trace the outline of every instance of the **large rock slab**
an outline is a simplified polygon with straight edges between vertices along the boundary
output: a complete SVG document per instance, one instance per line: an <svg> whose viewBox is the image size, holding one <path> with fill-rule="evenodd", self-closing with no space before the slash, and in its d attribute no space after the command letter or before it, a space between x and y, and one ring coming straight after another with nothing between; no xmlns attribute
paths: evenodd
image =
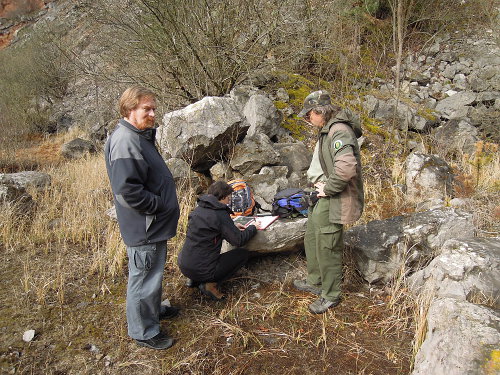
<svg viewBox="0 0 500 375"><path fill-rule="evenodd" d="M303 249L304 245L303 243L307 222L307 218L297 218L295 219L279 219L272 224L265 230L259 230L257 233L244 247L250 251L264 254L297 251ZM233 247L226 242L224 242L222 252L228 251Z"/></svg>
<svg viewBox="0 0 500 375"><path fill-rule="evenodd" d="M464 236L473 237L473 229L472 214L452 208L442 208L413 214L409 216L399 216L383 220L372 221L367 224L353 227L346 232L344 238L345 245L351 247L355 256L357 266L364 279L370 283L383 282L388 282L393 279L404 264L410 271L419 269L421 265L429 261L439 251L446 240Z"/></svg>
<svg viewBox="0 0 500 375"><path fill-rule="evenodd" d="M500 309L500 238L469 238L471 239L450 240L446 241L439 255L425 268L412 275L408 281L415 294L430 293L438 297L450 297L471 302L489 300L495 307Z"/></svg>
<svg viewBox="0 0 500 375"><path fill-rule="evenodd" d="M157 129L157 138L161 149L172 158L180 158L188 162L195 171L206 172L213 165L224 158L225 154L240 140L244 137L250 125L244 118L233 99L228 97L206 97L201 100L182 109L168 113L164 116L162 125Z"/></svg>
<svg viewBox="0 0 500 375"><path fill-rule="evenodd" d="M495 367L499 363L487 363L495 360L495 355L498 351L500 339L500 313L489 308L450 298L435 299L428 310L427 321L428 327L426 337L415 358L415 363L412 375L437 375L496 374ZM490 372L484 372L489 366L493 370Z"/></svg>

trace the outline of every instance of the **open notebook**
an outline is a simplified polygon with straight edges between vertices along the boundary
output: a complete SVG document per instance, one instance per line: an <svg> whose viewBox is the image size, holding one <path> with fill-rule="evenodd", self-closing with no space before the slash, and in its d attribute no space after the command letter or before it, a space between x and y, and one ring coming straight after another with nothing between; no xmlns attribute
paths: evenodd
<svg viewBox="0 0 500 375"><path fill-rule="evenodd" d="M279 218L279 216L259 216L255 217L251 216L238 216L232 220L236 223L242 224L245 228L252 224L256 225L259 230L263 230L270 226L271 224Z"/></svg>

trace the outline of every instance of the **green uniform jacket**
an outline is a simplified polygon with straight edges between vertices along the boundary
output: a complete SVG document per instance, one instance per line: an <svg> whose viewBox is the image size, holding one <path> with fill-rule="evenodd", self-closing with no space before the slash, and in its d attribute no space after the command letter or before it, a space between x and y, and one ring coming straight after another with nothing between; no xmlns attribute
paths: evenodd
<svg viewBox="0 0 500 375"><path fill-rule="evenodd" d="M357 138L362 135L361 126L349 110L342 110L321 129L319 137L320 156L326 169L325 174L326 182L324 190L330 201L329 212L329 222L339 224L351 224L358 220L363 212L364 202L364 196L361 167L360 153Z"/></svg>

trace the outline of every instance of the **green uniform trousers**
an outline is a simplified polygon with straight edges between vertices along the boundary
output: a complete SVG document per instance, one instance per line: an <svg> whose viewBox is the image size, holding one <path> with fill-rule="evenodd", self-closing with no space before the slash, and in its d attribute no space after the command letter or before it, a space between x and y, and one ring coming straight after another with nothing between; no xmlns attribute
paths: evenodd
<svg viewBox="0 0 500 375"><path fill-rule="evenodd" d="M307 283L321 288L322 292L322 297L329 301L333 301L340 297L341 289L343 246L343 224L333 224L329 222L329 199L325 198L321 198L309 212L307 226L304 241L307 263Z"/></svg>

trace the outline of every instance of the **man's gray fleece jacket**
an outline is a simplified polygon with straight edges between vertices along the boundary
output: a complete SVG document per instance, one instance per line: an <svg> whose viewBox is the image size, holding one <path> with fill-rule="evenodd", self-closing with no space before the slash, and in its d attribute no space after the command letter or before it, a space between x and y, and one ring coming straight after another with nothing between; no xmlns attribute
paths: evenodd
<svg viewBox="0 0 500 375"><path fill-rule="evenodd" d="M122 119L115 130L108 139L105 146L105 158L107 171L111 184L121 234L126 246L138 246L167 240L175 235L179 216L179 208L173 176L155 146L156 129L139 130L129 123Z"/></svg>

